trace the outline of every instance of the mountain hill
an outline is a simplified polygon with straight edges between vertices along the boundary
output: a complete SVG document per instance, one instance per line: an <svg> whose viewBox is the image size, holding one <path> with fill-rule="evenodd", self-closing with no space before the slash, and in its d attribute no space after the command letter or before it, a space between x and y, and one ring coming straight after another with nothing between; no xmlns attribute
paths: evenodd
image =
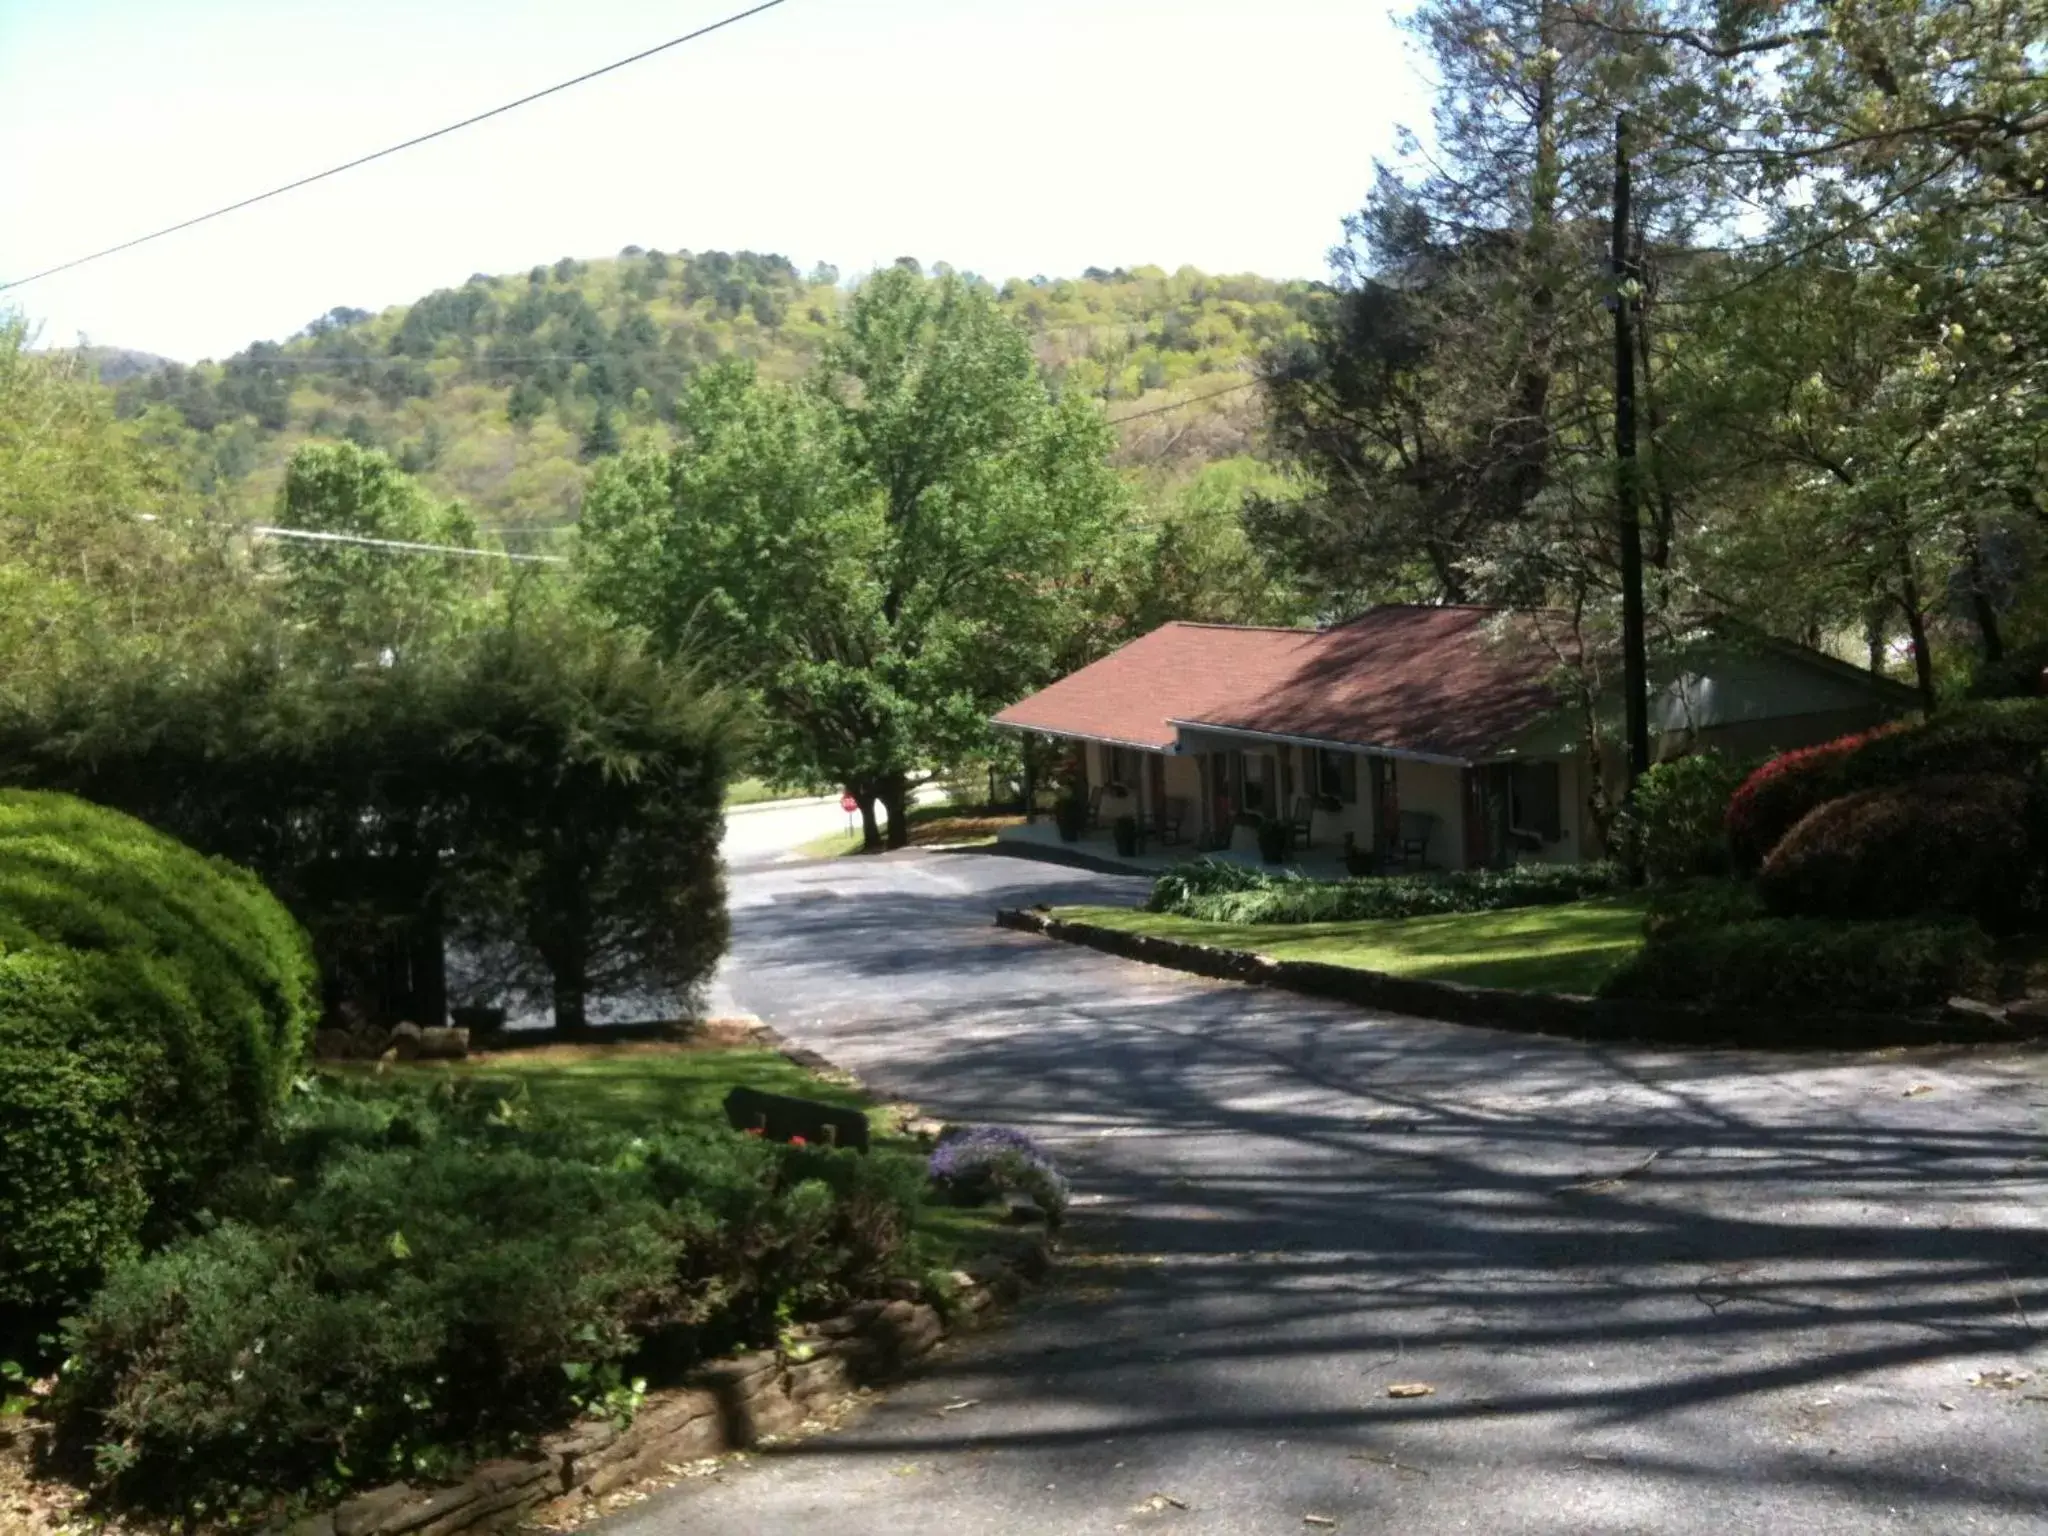
<svg viewBox="0 0 2048 1536"><path fill-rule="evenodd" d="M265 516L290 450L307 438L342 437L387 449L435 491L467 502L482 523L515 533L574 520L590 460L630 442L667 439L673 403L691 372L720 357L751 358L767 377L797 378L817 359L847 294L829 266L803 274L785 257L747 252L671 252L628 247L613 259L561 261L513 276L478 276L379 314L338 307L283 343L259 343L221 362L103 371L125 414L186 461L195 483L234 516ZM1312 284L1142 267L1003 283L999 302L1029 328L1040 361L1069 388L1095 395L1120 425L1120 463L1152 488L1183 486L1209 466L1254 453L1260 412L1250 372L1262 351L1301 332Z"/></svg>

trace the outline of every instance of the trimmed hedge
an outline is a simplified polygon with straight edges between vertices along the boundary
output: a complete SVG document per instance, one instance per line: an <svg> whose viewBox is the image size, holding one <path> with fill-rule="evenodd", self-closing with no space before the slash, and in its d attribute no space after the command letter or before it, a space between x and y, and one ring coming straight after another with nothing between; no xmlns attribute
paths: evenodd
<svg viewBox="0 0 2048 1536"><path fill-rule="evenodd" d="M1849 918L1898 918L1927 912L1971 916L1996 931L2012 931L2039 914L2041 903L2041 860L2030 831L2033 791L2024 779L1996 774L1946 774L1847 795L1820 806L1792 828L1769 855L1758 878L1759 893L1777 915Z"/></svg>
<svg viewBox="0 0 2048 1536"><path fill-rule="evenodd" d="M1881 735L1900 728L1887 726L1779 755L1759 766L1737 787L1727 807L1726 826L1731 856L1738 871L1755 872L1786 832L1814 809L1849 790L1845 769L1848 760Z"/></svg>
<svg viewBox="0 0 2048 1536"><path fill-rule="evenodd" d="M312 1021L316 979L304 936L284 909L250 875L206 858L124 815L49 792L0 791L0 1333L76 1299L108 1263L125 1256L184 1211L209 1180L259 1140L288 1089Z"/></svg>
<svg viewBox="0 0 2048 1536"><path fill-rule="evenodd" d="M1932 777L1960 774L2030 775L2048 751L2048 698L2012 698L1965 704L1913 725L1891 725L1773 758L1749 777L1731 800L1727 826L1738 869L1754 872L1791 827L1828 801L1866 790L1901 786Z"/></svg>
<svg viewBox="0 0 2048 1536"><path fill-rule="evenodd" d="M1332 882L1315 881L1294 873L1270 873L1218 861L1198 861L1159 878L1147 903L1147 910L1207 921L1242 924L1362 921L1564 904L1607 893L1619 886L1619 871L1605 863L1520 865L1501 870L1468 870L1439 874L1357 878Z"/></svg>
<svg viewBox="0 0 2048 1536"><path fill-rule="evenodd" d="M270 1158L219 1191L218 1222L115 1274L66 1332L71 1353L53 1405L64 1445L92 1457L102 1492L161 1510L195 1514L266 1505L279 1492L335 1496L350 1487L452 1471L458 1464L519 1449L582 1412L630 1412L641 1376L659 1385L735 1345L770 1345L787 1321L827 1313L918 1264L913 1228L926 1177L919 1157L782 1145L703 1126L650 1135L544 1114L504 1085L455 1079L426 1090L412 1084L318 1084L293 1102Z"/></svg>
<svg viewBox="0 0 2048 1536"><path fill-rule="evenodd" d="M1968 922L1923 920L1848 922L1806 918L1769 919L1699 924L1656 937L1602 988L1603 997L1698 1005L1832 1011L1898 1012L1939 1004L1951 996L1986 992L1996 980L1990 943L1982 931Z"/></svg>
<svg viewBox="0 0 2048 1536"><path fill-rule="evenodd" d="M1770 917L1753 882L1706 878L1651 889L1643 930L1651 942L1689 931Z"/></svg>

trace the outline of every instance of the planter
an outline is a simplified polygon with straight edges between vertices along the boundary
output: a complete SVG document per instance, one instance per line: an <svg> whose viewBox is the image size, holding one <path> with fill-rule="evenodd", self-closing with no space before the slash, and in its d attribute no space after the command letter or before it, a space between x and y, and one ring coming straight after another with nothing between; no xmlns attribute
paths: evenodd
<svg viewBox="0 0 2048 1536"><path fill-rule="evenodd" d="M1112 824L1112 834L1116 850L1119 856L1128 858L1136 855L1138 840L1138 825L1135 817L1127 814L1116 817Z"/></svg>
<svg viewBox="0 0 2048 1536"><path fill-rule="evenodd" d="M1286 823L1273 818L1261 823L1258 828L1258 845L1261 859L1268 864L1279 864L1285 862L1291 852L1292 828Z"/></svg>
<svg viewBox="0 0 2048 1536"><path fill-rule="evenodd" d="M1069 798L1061 801L1055 811L1055 822L1058 833L1063 842L1073 843L1079 840L1085 828L1087 810L1085 802L1076 798Z"/></svg>

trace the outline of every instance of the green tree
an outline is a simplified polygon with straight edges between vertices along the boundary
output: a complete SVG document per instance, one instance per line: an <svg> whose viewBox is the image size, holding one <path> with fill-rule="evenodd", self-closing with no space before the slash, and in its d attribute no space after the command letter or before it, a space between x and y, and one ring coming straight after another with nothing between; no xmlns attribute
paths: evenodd
<svg viewBox="0 0 2048 1536"><path fill-rule="evenodd" d="M864 806L869 846L879 845L874 804L888 809L890 841L901 844L916 776L969 754L986 740L988 714L1048 677L1081 616L1081 583L1123 511L1123 488L1105 463L1110 436L1098 413L1076 397L1056 398L1039 374L1023 332L999 313L990 290L955 277L929 281L895 267L864 284L821 368L799 387L768 385L738 366L708 371L696 380L679 409L683 445L671 454L633 453L599 471L585 502L579 557L592 598L671 645L705 642L751 680L763 699L769 771L793 782L839 782Z"/></svg>
<svg viewBox="0 0 2048 1536"><path fill-rule="evenodd" d="M278 523L285 529L338 536L333 541L279 537L275 554L286 574L285 609L295 621L336 641L360 647L400 650L451 618L451 609L475 577L474 562L457 555L440 556L386 545L475 546L475 525L458 504L435 502L384 453L344 443L307 445L296 452L287 466L278 501Z"/></svg>
<svg viewBox="0 0 2048 1536"><path fill-rule="evenodd" d="M581 436L580 455L586 462L615 455L619 450L621 442L609 403L600 403L589 425Z"/></svg>

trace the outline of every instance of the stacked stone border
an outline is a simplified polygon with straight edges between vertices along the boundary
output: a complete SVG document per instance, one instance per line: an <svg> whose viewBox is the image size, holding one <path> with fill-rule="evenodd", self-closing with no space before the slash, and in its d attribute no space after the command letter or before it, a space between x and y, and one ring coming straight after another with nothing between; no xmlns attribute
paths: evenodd
<svg viewBox="0 0 2048 1536"><path fill-rule="evenodd" d="M1372 1008L1509 1031L1600 1041L1775 1049L1865 1049L1944 1044L2010 1043L2048 1038L2048 1011L1957 1005L1928 1016L1761 1009L1710 1009L1654 1002L1510 991L1234 950L1061 919L1042 909L1001 909L996 925L1206 977L1272 987Z"/></svg>
<svg viewBox="0 0 2048 1536"><path fill-rule="evenodd" d="M696 1370L680 1388L650 1393L628 1425L602 1419L585 1420L542 1439L530 1456L481 1463L454 1486L426 1488L400 1483L372 1490L291 1526L289 1536L445 1536L571 1525L598 1513L606 1496L644 1481L673 1477L689 1464L791 1433L856 1391L905 1376L947 1337L975 1324L993 1308L1014 1301L1051 1269L1051 1244L1042 1238L1008 1261L985 1260L956 1275L943 1309L909 1282L896 1297L866 1301L792 1338L785 1347L724 1359Z"/></svg>

